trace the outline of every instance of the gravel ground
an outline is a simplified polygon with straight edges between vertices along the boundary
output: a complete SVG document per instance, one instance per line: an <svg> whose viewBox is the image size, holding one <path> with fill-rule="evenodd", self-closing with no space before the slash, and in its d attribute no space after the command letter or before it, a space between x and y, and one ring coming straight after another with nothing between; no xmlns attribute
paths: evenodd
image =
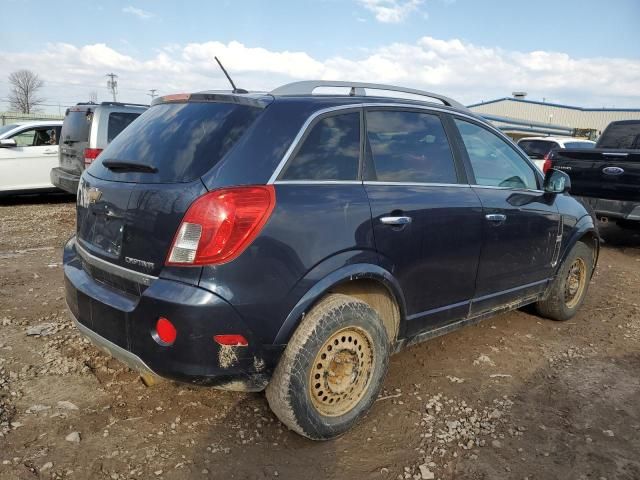
<svg viewBox="0 0 640 480"><path fill-rule="evenodd" d="M263 394L231 393L166 382L147 388L135 374L85 341L71 325L64 308L60 248L74 230L74 204L70 197L36 196L0 202L0 479L60 478L91 479L199 478L460 479L640 479L640 293L640 231L623 231L612 225L602 228L606 243L584 307L572 321L561 323L546 321L526 311L511 312L420 345L414 346L392 358L384 390L368 416L344 436L332 442L314 443L287 431L270 412Z"/></svg>

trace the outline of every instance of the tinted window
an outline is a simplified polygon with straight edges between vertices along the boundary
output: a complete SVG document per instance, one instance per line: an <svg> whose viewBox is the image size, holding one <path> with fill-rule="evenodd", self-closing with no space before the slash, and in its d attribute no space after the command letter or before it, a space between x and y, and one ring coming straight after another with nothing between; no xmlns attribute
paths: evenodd
<svg viewBox="0 0 640 480"><path fill-rule="evenodd" d="M132 122L141 114L139 113L132 113L114 112L109 114L108 125L107 141L110 142L128 126Z"/></svg>
<svg viewBox="0 0 640 480"><path fill-rule="evenodd" d="M293 180L356 180L358 176L358 171L360 147L360 116L359 112L355 112L323 118L313 127L302 146L293 159L287 166L282 175L282 179Z"/></svg>
<svg viewBox="0 0 640 480"><path fill-rule="evenodd" d="M532 158L541 159L554 148L559 148L559 145L555 142L540 140L523 140L517 143L525 152L528 156Z"/></svg>
<svg viewBox="0 0 640 480"><path fill-rule="evenodd" d="M93 111L84 109L82 110L67 110L62 129L62 142L72 143L79 142L87 142L89 137L89 133L93 115Z"/></svg>
<svg viewBox="0 0 640 480"><path fill-rule="evenodd" d="M527 163L506 141L484 128L462 120L454 119L460 132L473 169L477 185L517 188L537 189L537 183L535 175L532 169Z"/></svg>
<svg viewBox="0 0 640 480"><path fill-rule="evenodd" d="M591 149L595 147L595 143L587 142L565 142L564 145L565 148L578 149Z"/></svg>
<svg viewBox="0 0 640 480"><path fill-rule="evenodd" d="M372 111L367 113L367 134L372 153L373 172L367 172L367 180L373 180L395 182L457 183L454 161L446 135L440 119L435 115L413 112Z"/></svg>
<svg viewBox="0 0 640 480"><path fill-rule="evenodd" d="M98 177L103 178L112 176L102 165L103 160L113 160L142 164L158 169L153 177L149 177L149 181L162 182L186 182L196 179L217 164L252 124L263 109L256 107L226 103L189 103L160 104L149 109L112 141L89 170ZM120 173L117 178L126 178L127 173Z"/></svg>
<svg viewBox="0 0 640 480"><path fill-rule="evenodd" d="M607 127L598 141L598 148L627 149L640 149L640 122L634 123L612 123Z"/></svg>

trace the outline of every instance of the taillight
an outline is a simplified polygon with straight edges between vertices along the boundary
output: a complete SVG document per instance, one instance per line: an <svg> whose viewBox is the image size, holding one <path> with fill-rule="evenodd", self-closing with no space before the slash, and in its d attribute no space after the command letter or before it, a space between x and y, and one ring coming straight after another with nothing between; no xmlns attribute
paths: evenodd
<svg viewBox="0 0 640 480"><path fill-rule="evenodd" d="M271 184L263 186L249 186L226 188L212 191L198 198L189 208L176 234L166 262L167 265L196 265L225 263L237 257L252 243L268 220L275 205L275 190Z"/></svg>
<svg viewBox="0 0 640 480"><path fill-rule="evenodd" d="M553 165L553 150L549 151L544 157L544 163L542 166L542 173L547 173L547 170L550 170Z"/></svg>
<svg viewBox="0 0 640 480"><path fill-rule="evenodd" d="M103 150L104 149L92 148L85 148L84 151L84 164L87 166L91 164L99 155Z"/></svg>

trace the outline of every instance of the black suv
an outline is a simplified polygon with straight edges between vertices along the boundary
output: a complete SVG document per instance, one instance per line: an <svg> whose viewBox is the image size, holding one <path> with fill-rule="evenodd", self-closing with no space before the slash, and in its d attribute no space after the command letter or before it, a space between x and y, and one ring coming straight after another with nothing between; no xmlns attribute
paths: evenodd
<svg viewBox="0 0 640 480"><path fill-rule="evenodd" d="M65 298L81 332L143 374L234 390L265 391L271 408L288 427L312 439L328 439L343 433L369 409L381 387L391 352L504 311L534 303L541 315L556 320L570 319L582 303L597 260L599 245L594 221L581 204L568 195L569 180L565 173L551 169L545 178L506 136L459 104L441 95L391 86L341 82L298 82L261 94L206 92L162 97L116 138L82 176L78 193L77 233L64 248ZM346 88L345 94L316 95L318 87ZM381 93L398 92L418 99L383 97Z"/></svg>

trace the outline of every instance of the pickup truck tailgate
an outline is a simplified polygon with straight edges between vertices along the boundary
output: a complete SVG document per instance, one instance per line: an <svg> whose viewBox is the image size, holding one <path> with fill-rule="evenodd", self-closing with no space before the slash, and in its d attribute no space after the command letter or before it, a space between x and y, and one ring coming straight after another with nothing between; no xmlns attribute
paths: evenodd
<svg viewBox="0 0 640 480"><path fill-rule="evenodd" d="M571 191L572 195L635 202L640 202L640 150L624 150L608 151L604 149L585 150L581 149L563 149L555 152L552 161L552 167L566 172L570 176L572 186Z"/></svg>

